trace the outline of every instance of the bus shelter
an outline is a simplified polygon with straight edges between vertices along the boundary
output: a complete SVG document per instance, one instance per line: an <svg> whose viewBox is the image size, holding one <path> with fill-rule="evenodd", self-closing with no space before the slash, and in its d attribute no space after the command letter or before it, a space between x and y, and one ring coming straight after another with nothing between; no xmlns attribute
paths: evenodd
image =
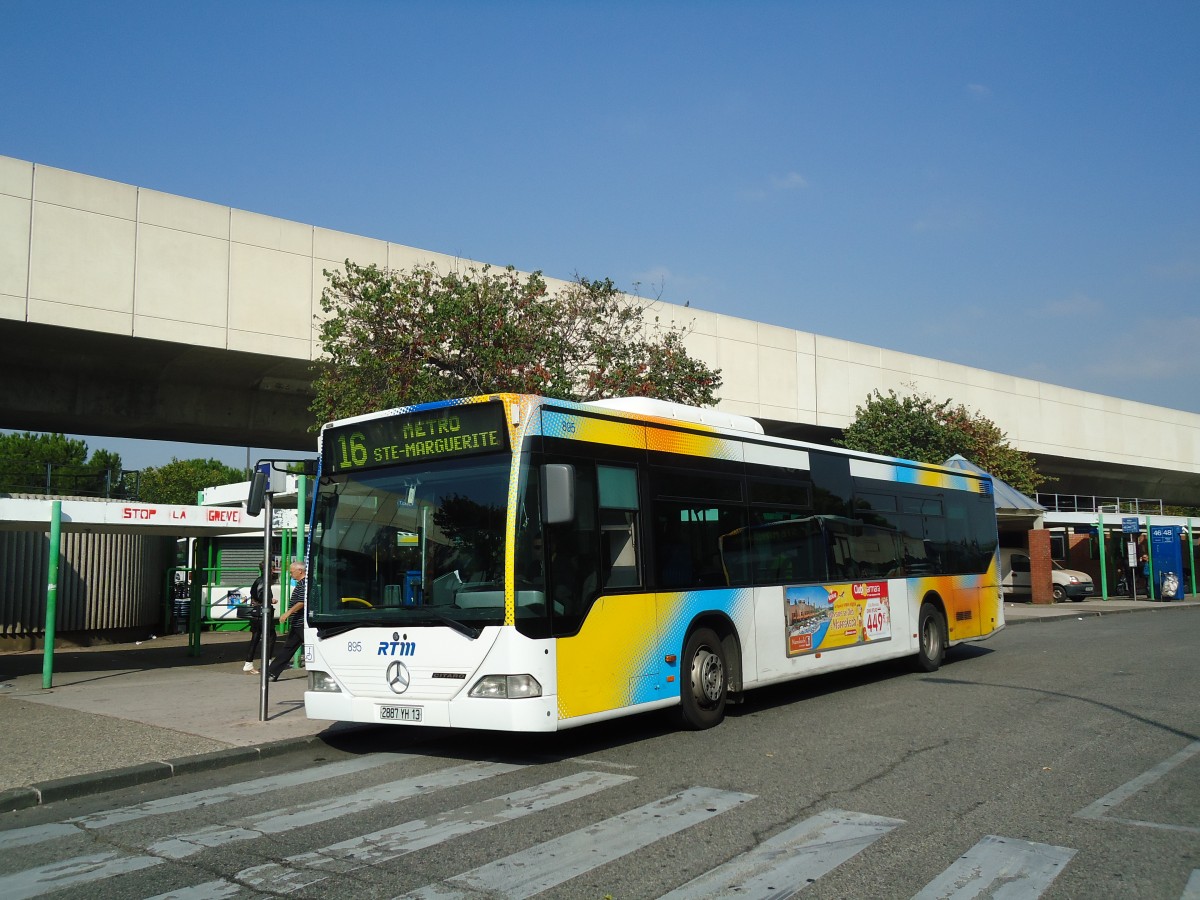
<svg viewBox="0 0 1200 900"><path fill-rule="evenodd" d="M208 543L225 535L261 531L264 525L263 516L249 516L244 508L93 500L89 499L26 497L0 497L0 531L34 533L49 537L47 551L29 555L48 561L44 567L32 564L32 560L14 567L9 579L18 579L28 584L10 584L6 593L40 596L44 587L44 604L27 605L19 611L27 626L35 608L40 608L45 620L44 638L48 662L52 658L58 615L60 549L63 535L145 535L186 541L194 551L202 552ZM202 569L195 569L189 584L189 655L197 655L203 615L202 594L206 577ZM164 602L169 604L174 600L173 591L165 590ZM169 620L170 611L168 607L163 616ZM45 582L36 583L44 572ZM103 593L98 589L91 592L98 596Z"/></svg>

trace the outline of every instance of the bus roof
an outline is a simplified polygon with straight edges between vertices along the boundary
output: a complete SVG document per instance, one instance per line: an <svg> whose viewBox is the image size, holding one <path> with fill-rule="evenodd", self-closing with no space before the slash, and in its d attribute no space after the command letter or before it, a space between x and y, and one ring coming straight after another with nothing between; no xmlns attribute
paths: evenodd
<svg viewBox="0 0 1200 900"><path fill-rule="evenodd" d="M646 397L623 397L589 401L586 405L643 415L711 426L758 434L765 434L763 427L758 421L750 417L717 410L691 406L664 400Z"/></svg>
<svg viewBox="0 0 1200 900"><path fill-rule="evenodd" d="M321 430L322 445L325 429L391 416L488 401L519 402L523 399L540 403L585 409L599 409L631 416L673 421L682 426L691 425L756 436L767 442L784 446L831 452L852 458L946 473L972 480L993 481L989 473L978 473L940 463L931 463L770 435L756 419L747 416L647 397L623 397L584 401L563 400L539 396L498 392L473 397L432 401L410 406L386 409L325 423Z"/></svg>

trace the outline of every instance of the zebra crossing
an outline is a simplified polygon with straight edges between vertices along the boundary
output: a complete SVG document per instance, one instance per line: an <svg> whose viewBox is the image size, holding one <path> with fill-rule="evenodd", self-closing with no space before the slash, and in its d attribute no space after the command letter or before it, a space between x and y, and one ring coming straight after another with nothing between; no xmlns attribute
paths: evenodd
<svg viewBox="0 0 1200 900"><path fill-rule="evenodd" d="M401 753L381 753L33 826L0 831L0 898L20 900L68 890L74 894L105 879L105 896L143 897L134 874L165 865L172 878L223 869L186 865L193 858L242 846L254 857L254 842L348 819L365 811L420 797L427 806L452 788L502 786L507 776L530 774L526 764L481 760L406 774L405 768L428 769L429 758ZM441 847L447 842L603 795L639 779L630 772L588 768L435 812L278 858L269 851L258 858L268 860L223 876L176 887L143 900L218 900L292 894L323 895L323 882ZM751 794L698 785L658 798L401 894L412 900L534 897L620 859L650 852L657 842L718 818L759 799ZM792 896L906 825L903 820L832 808L792 824L747 851L660 895L671 900L729 897L752 900ZM985 834L972 848L948 864L914 899L983 897L1036 898L1046 891L1075 855L1074 849ZM286 790L323 782L335 788L340 780L391 776L383 767L400 768L399 777L350 790L316 802L287 803ZM178 834L157 831L157 816L165 829L194 816L210 823ZM110 830L133 823L143 838L109 838ZM251 796L263 811L222 814ZM1194 872L1182 897L1196 897L1200 876ZM85 851L71 856L72 849L86 843ZM37 863L22 868L21 858Z"/></svg>

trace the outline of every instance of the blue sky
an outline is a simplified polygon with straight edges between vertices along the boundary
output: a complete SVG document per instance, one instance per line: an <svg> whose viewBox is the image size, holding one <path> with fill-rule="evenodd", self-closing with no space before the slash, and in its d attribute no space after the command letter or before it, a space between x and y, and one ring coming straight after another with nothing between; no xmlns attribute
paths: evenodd
<svg viewBox="0 0 1200 900"><path fill-rule="evenodd" d="M383 2L77 2L8 0L0 33L0 154L295 220L559 277L603 277L672 302L1200 413L1200 12L1197 2L969 2ZM153 445L151 460L119 448L130 466L206 452ZM219 454L235 465L245 460L244 447Z"/></svg>

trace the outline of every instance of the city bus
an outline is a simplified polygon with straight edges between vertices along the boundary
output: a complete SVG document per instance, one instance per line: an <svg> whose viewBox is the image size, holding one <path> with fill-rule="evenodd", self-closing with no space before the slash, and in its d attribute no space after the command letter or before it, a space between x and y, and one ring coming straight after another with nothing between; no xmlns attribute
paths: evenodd
<svg viewBox="0 0 1200 900"><path fill-rule="evenodd" d="M1005 625L998 578L996 521L991 479L969 472L768 436L753 418L644 398L578 403L523 395L503 394L411 406L328 423L322 429L309 551L310 581L306 621L307 715L317 719L527 732L561 730L640 712L670 708L687 729L712 728L749 689L889 659L909 656L922 671L937 670L948 646L989 637Z"/></svg>

